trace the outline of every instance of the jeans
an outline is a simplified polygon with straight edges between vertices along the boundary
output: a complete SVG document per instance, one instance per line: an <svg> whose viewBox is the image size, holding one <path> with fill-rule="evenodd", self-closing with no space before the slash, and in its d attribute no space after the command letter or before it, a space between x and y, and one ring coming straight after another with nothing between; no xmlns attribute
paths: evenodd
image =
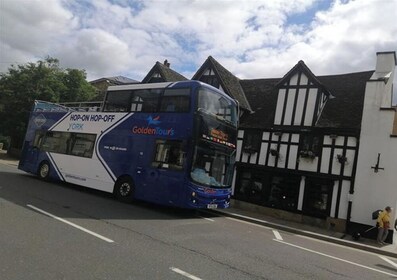
<svg viewBox="0 0 397 280"><path fill-rule="evenodd" d="M388 229L387 229L380 227L378 228L378 232L377 241L380 242L384 242L386 239L388 235Z"/></svg>

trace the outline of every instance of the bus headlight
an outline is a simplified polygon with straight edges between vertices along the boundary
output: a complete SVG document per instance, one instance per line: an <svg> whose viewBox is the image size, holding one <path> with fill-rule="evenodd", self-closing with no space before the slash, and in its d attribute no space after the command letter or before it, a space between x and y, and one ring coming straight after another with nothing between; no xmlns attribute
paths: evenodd
<svg viewBox="0 0 397 280"><path fill-rule="evenodd" d="M196 195L195 191L194 193L193 191L191 195L193 196L191 197L193 197L197 196Z"/></svg>

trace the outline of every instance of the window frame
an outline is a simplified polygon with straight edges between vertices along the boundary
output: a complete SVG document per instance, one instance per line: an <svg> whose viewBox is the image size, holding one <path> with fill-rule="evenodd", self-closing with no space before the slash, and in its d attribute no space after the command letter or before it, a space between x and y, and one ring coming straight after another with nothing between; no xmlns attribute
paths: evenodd
<svg viewBox="0 0 397 280"><path fill-rule="evenodd" d="M156 168L163 169L178 171L182 171L184 169L186 160L186 148L185 141L180 140L162 139L156 139L154 149L153 157L151 162L151 166ZM182 158L178 160L182 162L174 164L169 161L172 148L179 148L179 154L178 157ZM162 156L167 158L165 160L161 160ZM160 160L159 160L158 156L161 156ZM163 155L164 151L166 154ZM163 146L163 148L160 147Z"/></svg>
<svg viewBox="0 0 397 280"><path fill-rule="evenodd" d="M53 131L46 131L42 140L39 147L33 146L34 148L38 148L42 151L73 156L87 158L92 158L94 152L97 135L92 133L79 133L75 132ZM63 138L66 143L65 150L54 149L53 147L49 148L45 147L47 139L51 139L50 133L56 133L61 135L61 139ZM84 151L82 155L81 154L73 153L73 149L79 137L81 138L88 137L92 137L91 141L91 145L90 149ZM44 132L41 130L36 130L35 138Z"/></svg>
<svg viewBox="0 0 397 280"><path fill-rule="evenodd" d="M262 134L261 131L256 131L246 130L244 131L243 146L243 151L249 153L258 153L261 147L262 137L261 138Z"/></svg>
<svg viewBox="0 0 397 280"><path fill-rule="evenodd" d="M299 152L300 156L305 157L317 157L321 153L323 141L323 135L318 134L306 133L305 133L300 135L299 144ZM316 139L317 143L314 143Z"/></svg>

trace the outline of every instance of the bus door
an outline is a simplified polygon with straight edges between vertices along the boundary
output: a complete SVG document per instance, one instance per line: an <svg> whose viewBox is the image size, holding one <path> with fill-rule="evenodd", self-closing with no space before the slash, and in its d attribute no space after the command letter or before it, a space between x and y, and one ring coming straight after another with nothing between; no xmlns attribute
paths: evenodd
<svg viewBox="0 0 397 280"><path fill-rule="evenodd" d="M147 172L147 180L148 184L147 187L149 191L153 196L151 198L164 204L177 204L178 202L179 195L182 191L184 179L184 175L183 168L185 160L185 154L186 146L183 140L170 140L158 139L155 143L155 149L153 159Z"/></svg>

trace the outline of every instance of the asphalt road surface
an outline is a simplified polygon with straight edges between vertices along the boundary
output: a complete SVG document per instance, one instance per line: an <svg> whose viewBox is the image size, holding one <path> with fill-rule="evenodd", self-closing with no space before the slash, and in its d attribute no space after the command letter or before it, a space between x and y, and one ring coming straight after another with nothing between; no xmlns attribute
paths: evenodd
<svg viewBox="0 0 397 280"><path fill-rule="evenodd" d="M141 202L130 204L118 202L108 194L68 184L41 181L34 176L18 171L16 167L0 164L0 279L182 279L364 279L397 279L397 260L392 258L361 251L284 232L207 212L192 211L163 207Z"/></svg>

